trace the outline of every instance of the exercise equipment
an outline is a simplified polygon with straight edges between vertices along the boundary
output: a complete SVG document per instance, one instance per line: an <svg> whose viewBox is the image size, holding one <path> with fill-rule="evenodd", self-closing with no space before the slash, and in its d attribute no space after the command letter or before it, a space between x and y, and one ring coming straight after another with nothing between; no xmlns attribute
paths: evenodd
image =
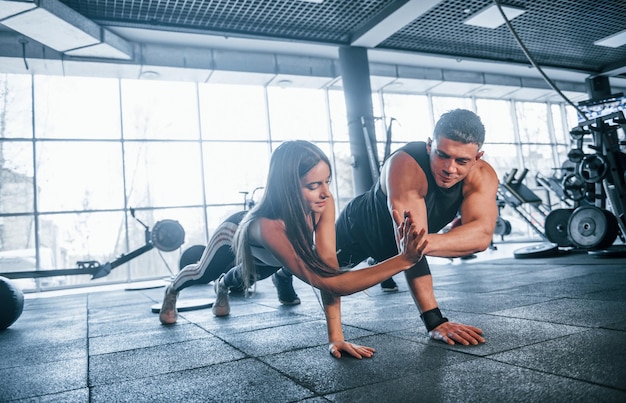
<svg viewBox="0 0 626 403"><path fill-rule="evenodd" d="M593 153L585 154L577 164L577 176L585 183L591 186L591 198L595 207L604 211L610 206L612 213L616 218L619 236L625 242L626 226L626 155L620 148L626 146L626 141L620 140L618 130L626 133L626 120L623 110L608 109L610 113L598 112L602 110L602 105L623 104L614 102L617 98L606 100L583 103L587 109L594 112L595 117L591 119L582 121L570 131L571 138L577 142L577 148L582 149L582 142L586 136L591 136L592 144L586 145ZM577 219L586 224L580 229L576 226L577 235L587 234L592 226L597 223L603 223L605 217L608 223L606 228L600 224L600 230L605 229L609 233L599 237L599 245L606 244L611 237L615 220L604 213L600 214L589 210L581 213L585 217ZM593 236L591 242L587 236L583 244L590 242L594 244L596 240Z"/></svg>
<svg viewBox="0 0 626 403"><path fill-rule="evenodd" d="M617 238L619 230L617 218L608 210L592 206L581 206L572 212L567 224L567 232L573 244L581 248L588 249L605 249L612 245Z"/></svg>
<svg viewBox="0 0 626 403"><path fill-rule="evenodd" d="M77 261L77 268L10 272L1 273L4 277L15 279L22 278L35 278L59 276L72 275L90 275L95 279L107 276L115 268L155 248L161 251L168 252L176 250L184 243L185 233L184 229L178 221L169 219L162 220L157 222L152 230L145 224L135 216L135 209L131 208L130 211L132 217L144 227L145 231L145 244L127 254L123 254L114 260L101 264L97 261L93 260Z"/></svg>
<svg viewBox="0 0 626 403"><path fill-rule="evenodd" d="M515 168L504 176L503 180L499 185L497 195L508 205L513 208L524 221L545 241L549 241L543 230L543 221L550 211L548 207L544 205L543 200L523 183L528 171L525 167L518 178L517 175L518 170ZM530 212L525 209L524 205L530 205L540 220Z"/></svg>
<svg viewBox="0 0 626 403"><path fill-rule="evenodd" d="M556 243L544 242L538 244L529 246L515 250L514 253L514 257L518 259L543 258L552 257L559 255L559 247Z"/></svg>
<svg viewBox="0 0 626 403"><path fill-rule="evenodd" d="M4 330L11 326L22 315L24 304L24 297L23 293L16 285L9 281L9 279L4 277L0 277L0 331Z"/></svg>
<svg viewBox="0 0 626 403"><path fill-rule="evenodd" d="M560 247L569 247L573 246L572 240L570 238L568 232L568 226L569 220L575 209L554 209L547 216L544 223L544 228L546 236L551 242L555 243Z"/></svg>

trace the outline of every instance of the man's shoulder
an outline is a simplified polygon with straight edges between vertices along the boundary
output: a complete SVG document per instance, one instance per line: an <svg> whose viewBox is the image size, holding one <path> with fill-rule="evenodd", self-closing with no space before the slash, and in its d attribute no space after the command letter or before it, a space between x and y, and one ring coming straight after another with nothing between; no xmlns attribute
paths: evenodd
<svg viewBox="0 0 626 403"><path fill-rule="evenodd" d="M487 161L480 159L476 164L464 182L468 184L476 183L480 184L489 183L498 184L498 179L497 174L492 166Z"/></svg>

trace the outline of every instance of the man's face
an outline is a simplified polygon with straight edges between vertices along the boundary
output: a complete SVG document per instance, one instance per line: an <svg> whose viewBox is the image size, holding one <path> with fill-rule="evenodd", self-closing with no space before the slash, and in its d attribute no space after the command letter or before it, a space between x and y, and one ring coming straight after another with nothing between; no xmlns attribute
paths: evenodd
<svg viewBox="0 0 626 403"><path fill-rule="evenodd" d="M477 144L472 143L466 144L441 137L438 141L428 140L428 145L427 150L430 156L431 169L436 181L437 185L442 188L449 188L461 181L467 176L472 168L483 155L483 151L479 151Z"/></svg>

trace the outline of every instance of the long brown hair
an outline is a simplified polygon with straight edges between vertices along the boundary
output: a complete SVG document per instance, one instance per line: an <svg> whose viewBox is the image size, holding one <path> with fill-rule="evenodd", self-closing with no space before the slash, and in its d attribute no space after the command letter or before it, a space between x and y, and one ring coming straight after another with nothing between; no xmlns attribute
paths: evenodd
<svg viewBox="0 0 626 403"><path fill-rule="evenodd" d="M261 217L276 220L282 220L285 226L286 234L293 246L296 253L307 265L312 272L323 277L327 277L338 274L337 268L332 268L319 256L314 247L314 240L312 228L313 215L309 213L310 207L302 195L300 180L314 167L322 160L331 169L329 159L320 148L310 142L301 140L295 140L283 143L272 153L264 194L259 202L249 211L240 224L235 234L233 246L237 262L243 270L243 277L247 287L256 279L256 271L249 243L248 230L250 223Z"/></svg>

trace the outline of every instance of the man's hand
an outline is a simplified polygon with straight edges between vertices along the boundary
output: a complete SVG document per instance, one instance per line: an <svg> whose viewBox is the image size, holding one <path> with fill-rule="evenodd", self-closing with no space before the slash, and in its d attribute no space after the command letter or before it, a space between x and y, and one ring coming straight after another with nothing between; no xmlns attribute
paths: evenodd
<svg viewBox="0 0 626 403"><path fill-rule="evenodd" d="M338 359L342 356L341 351L345 352L358 359L367 358L371 358L376 350L374 348L368 347L342 341L340 342L333 342L329 344L329 351L332 356Z"/></svg>
<svg viewBox="0 0 626 403"><path fill-rule="evenodd" d="M486 342L482 335L482 330L476 327L452 322L445 322L429 332L429 336L433 339L442 341L450 345L454 345L456 342L466 346L469 345L475 345Z"/></svg>

